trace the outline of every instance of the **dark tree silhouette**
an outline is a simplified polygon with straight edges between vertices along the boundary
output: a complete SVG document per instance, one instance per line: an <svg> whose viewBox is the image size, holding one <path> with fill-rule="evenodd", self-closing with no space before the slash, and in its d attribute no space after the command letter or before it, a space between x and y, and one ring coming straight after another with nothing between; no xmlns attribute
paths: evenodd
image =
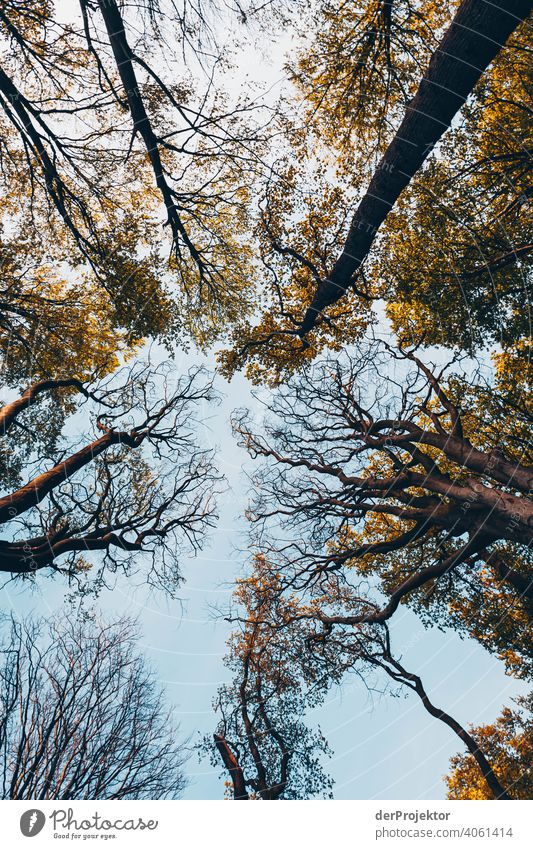
<svg viewBox="0 0 533 849"><path fill-rule="evenodd" d="M260 233L265 286L271 298L259 321L246 319L232 329L232 343L219 357L228 375L245 366L253 381L281 382L322 350L338 350L359 340L373 322L373 304L383 299L395 330L403 335L415 323L414 339L429 324L429 341L475 350L495 339L507 347L528 336L528 311L521 308L527 295L527 268L532 256L529 215L531 142L529 53L531 0L511 0L494 7L485 0L466 0L447 10L433 0L418 5L370 0L356 7L347 3L322 2L306 44L297 58L294 73L300 84L306 118L304 131L297 134L284 161L283 178L273 179L265 193Z"/></svg>
<svg viewBox="0 0 533 849"><path fill-rule="evenodd" d="M171 254L164 271L181 284L175 298L189 303L223 307L237 297L239 274L233 273L244 256L235 234L243 235L249 202L247 190L263 154L270 116L244 95L231 104L217 81L222 49L215 44L213 21L221 14L239 13L226 4L178 3L171 0L125 3L108 0L80 0L69 21L64 21L54 3L22 4L8 0L0 11L0 45L8 48L10 60L0 70L0 123L2 127L0 170L10 193L21 179L30 187L22 218L28 227L39 221L39 239L60 232L69 252L73 243L121 310L139 296L138 278L143 276L142 248L149 242L154 255ZM156 316L149 332L157 333Z"/></svg>
<svg viewBox="0 0 533 849"><path fill-rule="evenodd" d="M284 588L282 572L273 563L258 554L249 576L239 582L229 620L239 624L228 644L231 649L225 663L237 673L233 683L220 689L214 709L223 715L214 737L215 746L229 774L234 799L308 798L312 794L327 794L332 783L323 770L317 755L328 750L320 733L311 733L305 722L306 711L320 703L333 685L340 684L348 674L357 675L368 689L377 690L376 672L382 673L394 683L379 689L392 689L395 695L404 688L416 693L426 711L453 731L467 748L493 798L504 800L512 797L487 758L482 746L455 718L432 702L420 677L406 668L405 663L394 656L387 623L376 624L344 622L338 614L355 609L376 610L379 605L347 585L340 586L332 577L313 595Z"/></svg>
<svg viewBox="0 0 533 849"><path fill-rule="evenodd" d="M125 618L113 625L73 622L62 618L51 623L22 623L13 619L3 643L0 659L0 757L1 791L3 799L146 799L179 798L187 783L182 769L187 753L162 692L155 683L153 674L135 648L136 626Z"/></svg>
<svg viewBox="0 0 533 849"><path fill-rule="evenodd" d="M220 479L212 465L213 452L198 446L195 430L198 423L196 410L214 399L211 379L199 368L174 381L167 365L153 369L140 363L94 385L70 378L39 381L0 410L0 431L7 445L16 448L19 429L32 433L34 409L43 401L64 393L77 400L77 414L92 422L93 438L78 437L78 444L66 435L54 446L52 456L27 457L23 469L27 481L0 498L0 519L11 539L0 540L0 572L30 576L47 567L72 577L83 574L89 565L83 555L100 554L99 580L105 580L105 573L123 569L127 575L146 562L146 579L173 592L180 582L178 554L184 543L197 550L215 517L214 492Z"/></svg>
<svg viewBox="0 0 533 849"><path fill-rule="evenodd" d="M257 643L243 653L240 674L231 685L220 690L214 709L221 717L213 738L216 750L228 774L231 795L236 800L258 799L271 801L281 799L306 799L316 796L330 797L331 780L323 770L319 757L328 751L327 743L319 731L312 731L305 723L306 702L298 683L283 681L285 657L266 654L265 647ZM270 662L274 668L270 671L265 668ZM213 744L209 741L204 744L204 750Z"/></svg>
<svg viewBox="0 0 533 849"><path fill-rule="evenodd" d="M227 772L230 795L236 800L258 799L263 800L304 799L316 796L330 797L332 782L322 766L321 757L330 753L327 743L320 730L314 731L307 726L306 709L319 702L323 692L322 686L308 687L297 671L297 665L290 641L281 633L274 641L269 623L264 621L264 605L269 601L271 581L262 558L257 557L255 570L250 578L239 582L234 597L236 608L242 614L241 627L230 636L226 664L235 674L233 681L219 689L214 708L219 720L214 737L204 739L201 750L211 756L213 765L218 765L220 757Z"/></svg>
<svg viewBox="0 0 533 849"><path fill-rule="evenodd" d="M394 350L378 342L363 353L310 367L280 391L270 404L272 414L262 434L251 428L245 411L235 415L234 427L251 456L267 460L253 478L255 493L249 514L255 528L254 538L260 550L277 565L286 587L313 588L333 573L341 583L352 578L378 579L386 598L382 605L340 616L337 621L348 624L388 621L401 603L410 602L428 618L467 629L491 650L503 654L513 666L521 655L524 671L529 669L533 590L529 548L533 531L532 472L529 439L531 419L528 396L485 383L466 382L458 371L445 380L444 370L429 369L413 351Z"/></svg>

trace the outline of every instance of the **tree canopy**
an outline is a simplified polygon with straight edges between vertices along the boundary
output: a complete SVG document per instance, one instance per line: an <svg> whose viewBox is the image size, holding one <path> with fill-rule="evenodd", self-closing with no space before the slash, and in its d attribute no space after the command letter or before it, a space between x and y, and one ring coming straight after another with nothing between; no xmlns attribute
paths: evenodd
<svg viewBox="0 0 533 849"><path fill-rule="evenodd" d="M437 9L435 4L365 3L361 10L349 10L349 3L319 3L318 36L314 30L293 71L309 114L303 131L296 125L290 152L284 157L283 179L270 186L265 201L266 280L273 297L259 321L242 320L220 360L227 374L244 366L252 379L278 382L325 349L339 350L361 338L376 320L382 301L400 337L416 341L423 328L428 341L440 342L472 352L494 338L508 346L521 342L529 327L525 299L530 241L530 56L530 4L498 6L498 16L484 0ZM401 46L396 62L393 48Z"/></svg>
<svg viewBox="0 0 533 849"><path fill-rule="evenodd" d="M408 604L424 624L470 636L502 660L509 675L531 678L532 613L531 530L531 362L529 297L531 242L531 92L530 5L498 7L498 21L486 3L462 2L445 9L432 3L368 2L359 7L334 1L318 3L302 51L288 61L303 122L291 124L291 145L281 162L283 180L270 180L261 203L261 255L272 300L256 321L243 320L219 360L227 375L244 366L251 381L277 386L272 396L258 395L267 412L262 425L244 409L234 413L234 431L256 465L251 474L249 518L252 551L256 552L249 578L259 595L265 652L285 644L285 674L306 693L310 678L324 688L356 671L371 688L375 670L418 695L427 711L458 735L469 752L454 759L448 782L451 798L525 798L532 793L529 771L525 766L530 735L528 720L506 708L496 724L468 730L432 702L421 680L392 650L390 639L399 606ZM257 617L243 601L231 619L251 628ZM238 744L248 748L250 736L241 731ZM244 662L234 647L228 663Z"/></svg>
<svg viewBox="0 0 533 849"><path fill-rule="evenodd" d="M284 646L284 673L302 693L312 679L321 692L355 669L369 685L368 670L378 669L400 686L415 691L429 713L449 726L468 747L470 770L480 770L478 783L491 798L516 798L508 774L482 734L471 734L429 697L419 676L404 666L391 647L389 633L400 605L409 605L425 624L468 634L503 660L509 673L530 680L532 631L531 515L530 398L522 383L509 386L509 362L504 358L494 371L480 369L474 382L470 364L453 358L439 367L427 365L413 348L398 348L378 339L366 349L309 366L275 393L261 433L244 410L234 416L235 432L252 457L264 461L252 477L252 499L248 513L252 543L259 554L250 579L259 600L253 611L243 602L234 617L253 629L258 615L264 634L261 646L270 655L278 645ZM229 663L244 666L240 651L233 647ZM243 746L249 737L241 731Z"/></svg>
<svg viewBox="0 0 533 849"><path fill-rule="evenodd" d="M218 83L220 54L201 3L132 3L79 1L78 17L63 21L54 2L4 4L0 20L0 37L5 59L0 77L0 102L2 141L0 174L6 196L21 226L38 226L40 243L61 262L68 260L92 274L110 298L118 323L136 334L176 338L183 324L203 344L216 336L221 317L227 322L251 307L247 289L249 254L246 235L250 208L249 189L268 134L268 116L255 116L254 103L244 97L230 103Z"/></svg>
<svg viewBox="0 0 533 849"><path fill-rule="evenodd" d="M223 378L241 371L259 390L265 420L238 409L232 419L235 436L250 457L249 557L225 614L231 623L226 662L232 676L215 697L217 727L200 748L226 770L227 795L239 800L329 797L333 785L323 765L329 744L308 718L332 687L355 675L378 692L412 692L432 718L445 724L466 749L452 761L447 781L450 798L526 798L531 792L529 698L504 711L494 723L469 729L434 701L421 677L394 648L397 613L405 605L424 623L474 639L518 679L531 678L532 611L531 282L532 123L531 0L459 0L446 6L433 0L300 0L288 3L179 0L75 0L66 12L55 0L5 0L0 10L0 486L0 573L22 585L56 574L84 596L136 575L174 598L182 580L181 555L199 550L217 517L216 497L224 485L214 450L199 433L218 394L214 376L198 365L177 374L176 353L215 358ZM57 645L38 653L39 630L13 625L5 656L4 795L177 796L183 785L180 756L163 727L161 705L139 660L129 666L130 625L93 630L56 628ZM111 703L95 703L83 735L99 731L97 752L116 731L108 711L116 708L126 722L155 723L136 784L96 779L79 783L88 750L76 750L78 714L44 728L34 693L41 688L47 712L70 698L48 682L82 681L72 698L83 698L116 661L124 673ZM252 85L233 61L240 42L265 39L272 29L292 33L283 88ZM28 735L63 735L57 758L44 744L42 771L18 745L16 704L30 716ZM159 758L161 771L151 784L147 766ZM124 709L124 686L133 701Z"/></svg>
<svg viewBox="0 0 533 849"><path fill-rule="evenodd" d="M30 437L19 453L5 451L5 477L12 490L0 499L0 520L11 537L0 542L0 571L15 576L33 578L43 569L65 574L71 581L91 573L91 553L102 553L96 569L97 585L106 583L106 575L122 571L129 576L145 563L147 580L174 593L181 580L177 554L183 546L198 550L217 513L214 498L220 477L213 465L213 451L197 445L195 408L213 399L212 381L199 369L190 370L189 374L175 381L163 365L154 369L139 363L93 385L74 378L42 380L28 387L23 394L0 409L0 424L7 449L20 429ZM92 436L79 434L73 443L66 433L56 439L47 456L41 443L41 457L33 458L32 428L36 426L34 406L45 403L43 415L54 414L55 394L67 390L82 400L76 407L92 422Z"/></svg>
<svg viewBox="0 0 533 849"><path fill-rule="evenodd" d="M7 625L0 650L0 752L3 799L121 799L180 798L186 783L182 768L186 757L185 743L179 743L177 726L150 669L135 647L136 629L134 622L124 619L112 624L31 621L22 622L12 619Z"/></svg>

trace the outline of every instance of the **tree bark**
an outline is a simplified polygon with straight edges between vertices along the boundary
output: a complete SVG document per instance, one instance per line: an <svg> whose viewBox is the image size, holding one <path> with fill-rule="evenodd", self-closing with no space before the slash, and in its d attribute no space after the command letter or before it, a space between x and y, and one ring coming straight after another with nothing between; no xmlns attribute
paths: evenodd
<svg viewBox="0 0 533 849"><path fill-rule="evenodd" d="M235 800L248 800L249 796L246 787L242 770L226 741L222 735L214 734L214 738L215 744L222 758L224 764L231 776L233 783Z"/></svg>
<svg viewBox="0 0 533 849"><path fill-rule="evenodd" d="M450 26L432 57L427 70L396 134L385 153L353 218L343 251L333 267L330 277L320 282L302 321L299 332L302 339L314 326L319 316L325 309L344 297L371 248L378 230L396 201L446 130L484 72L516 28L529 14L533 5L532 0L502 0L496 5L485 0L463 0Z"/></svg>
<svg viewBox="0 0 533 849"><path fill-rule="evenodd" d="M94 441L52 468L33 479L13 493L0 498L0 524L11 520L16 516L37 505L60 484L90 463L110 446L124 444L130 447L136 447L143 441L140 436L133 437L127 432L116 432L110 431L99 439Z"/></svg>
<svg viewBox="0 0 533 849"><path fill-rule="evenodd" d="M179 256L179 242L181 238L201 271L202 263L200 253L189 237L178 211L174 194L166 178L160 151L160 142L153 129L143 99L133 63L134 54L128 42L121 12L116 0L98 0L98 5L104 21L115 60L133 121L134 131L141 135L152 167L156 183L164 201L167 212L167 220L172 232L176 251Z"/></svg>
<svg viewBox="0 0 533 849"><path fill-rule="evenodd" d="M509 584L522 596L533 601L533 574L528 576L508 566L496 552L490 552L485 558L488 565L492 566L501 580Z"/></svg>

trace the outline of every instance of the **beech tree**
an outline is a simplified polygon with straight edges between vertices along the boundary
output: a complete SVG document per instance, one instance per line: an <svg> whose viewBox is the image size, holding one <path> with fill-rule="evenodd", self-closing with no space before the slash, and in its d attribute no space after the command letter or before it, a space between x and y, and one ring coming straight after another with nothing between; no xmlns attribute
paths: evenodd
<svg viewBox="0 0 533 849"><path fill-rule="evenodd" d="M235 682L220 689L214 709L222 713L222 720L214 736L214 744L230 776L230 784L235 799L249 799L248 786L262 799L290 798L302 791L328 792L332 783L315 758L310 761L312 751L327 751L324 740L296 721L306 710L320 704L329 689L350 674L356 674L368 689L391 690L395 696L403 690L414 691L429 715L445 724L466 746L476 781L493 798L504 800L516 797L509 777L491 747L485 747L483 738L468 731L458 720L432 701L419 675L406 668L405 662L394 655L387 623L372 621L369 613L379 611L379 605L346 582L324 578L314 592L297 592L284 586L283 573L264 557L258 554L248 577L239 582L229 619L240 624L229 641L230 651L226 664L238 672ZM355 610L367 612L367 621L352 622L348 614ZM302 783L302 766L313 771L314 784ZM376 677L376 671L385 677L385 687ZM272 747L276 756L272 769Z"/></svg>
<svg viewBox="0 0 533 849"><path fill-rule="evenodd" d="M426 363L416 347L392 345L380 339L349 353L307 367L266 401L267 416L261 429L244 410L234 414L234 430L251 456L263 462L251 476L252 499L248 514L252 529L252 546L260 552L228 618L239 625L238 634L256 634L255 657L266 656L265 668L276 668L278 697L288 680L307 706L318 703L330 687L355 674L371 689L414 692L429 715L448 726L467 749L453 761L458 770L447 781L455 798L488 798L521 798L529 776L519 777L522 761L509 747L506 728L468 729L432 698L420 676L392 651L391 638L398 606L409 604L427 625L438 624L467 632L503 659L509 672L520 677L531 677L532 574L531 569L531 403L527 351L500 352L491 367L443 354L440 367ZM246 726L234 727L231 750L254 756ZM230 653L229 664L238 664L245 681L249 661L237 642ZM234 685L226 695L238 715L243 692ZM279 735L290 721L290 713L275 721Z"/></svg>
<svg viewBox="0 0 533 849"><path fill-rule="evenodd" d="M465 0L460 5L449 27L434 54L393 140L387 149L352 220L343 251L334 266L328 279L319 286L302 320L301 335L306 334L314 325L322 311L337 301L352 284L353 278L370 249L376 233L394 204L460 109L483 73L521 21L529 15L532 6L527 2L510 3L495 10L482 0Z"/></svg>
<svg viewBox="0 0 533 849"><path fill-rule="evenodd" d="M267 461L253 477L253 495L249 515L255 529L253 541L281 572L284 586L300 589L317 585L332 574L340 582L373 577L386 598L377 608L340 617L340 623L387 622L403 602L415 607L425 619L466 629L489 649L501 655L515 672L527 675L530 665L532 579L530 553L532 518L529 396L515 386L514 395L481 380L474 388L457 369L446 378L444 369L429 368L412 349L391 349L388 344L378 342L362 353L307 368L274 396L263 434L252 428L245 410L235 416L234 428L250 455Z"/></svg>
<svg viewBox="0 0 533 849"><path fill-rule="evenodd" d="M251 379L280 381L325 348L337 350L361 338L376 316L372 308L379 298L396 307L391 316L404 335L406 323L430 324L433 336L443 335L455 345L479 346L482 334L501 337L510 325L512 341L520 337L520 319L510 315L507 305L523 302L523 265L531 252L527 235L530 149L529 2L499 6L497 13L483 0L468 0L446 11L429 0L421 5L369 2L357 9L330 1L292 67L310 116L304 130L295 123L292 153L287 154L280 180L267 195L263 240L270 245L265 266L267 287L273 297L258 322L244 316L231 335L231 345L220 357L228 374L246 365ZM458 288L464 284L466 292L460 321L452 314ZM505 287L515 265L518 286ZM426 249L425 227L429 226L429 253ZM491 273L498 272L493 292ZM461 320L461 335L454 330Z"/></svg>
<svg viewBox="0 0 533 849"><path fill-rule="evenodd" d="M392 652L389 635L400 603L411 606L425 623L468 633L504 660L508 672L521 677L531 676L532 574L531 570L532 484L529 310L531 141L530 6L501 7L498 22L486 3L462 3L448 11L434 4L366 3L359 7L324 1L319 6L313 36L290 66L305 108L305 128L293 124L292 150L281 163L282 180L272 179L261 202L260 246L271 301L258 322L243 318L220 362L228 374L244 366L252 381L278 384L278 393L264 401L269 414L262 428L243 410L234 415L234 430L251 456L264 462L252 476L252 547L263 559L249 574L262 600L258 610L245 604L233 616L244 630L260 623L266 653L283 644L283 674L302 688L332 686L354 671L370 687L378 670L398 687L412 689L430 715L445 723L460 738L468 753L458 755L457 798L468 798L468 784L476 798L522 798L529 776L517 781L523 764L504 731L467 729L433 701L419 675ZM337 356L310 365L323 347ZM246 748L249 740L243 729L232 742ZM380 300L390 326L375 313ZM460 357L461 352L481 356L477 362ZM492 368L487 364L486 346L492 346ZM423 350L436 343L451 350ZM376 334L391 341L368 343Z"/></svg>
<svg viewBox="0 0 533 849"><path fill-rule="evenodd" d="M375 675L418 696L427 711L457 734L469 753L457 766L487 796L513 799L514 767L506 768L493 733L470 732L432 701L420 678L391 649L389 632L400 604L408 604L425 622L464 631L502 659L511 674L531 675L532 487L529 313L527 303L531 254L531 0L459 0L447 9L433 0L366 0L357 7L342 0L301 0L291 3L203 4L198 0L78 0L64 21L59 3L6 0L0 10L0 263L0 373L7 397L0 409L0 569L8 582L57 572L85 593L137 572L172 595L180 583L179 554L199 547L214 518L219 475L197 435L199 407L215 399L210 379L198 368L174 382L172 366L130 365L145 339L158 339L171 350L191 342L204 350L222 338L228 349L217 353L226 377L243 367L252 382L278 384L263 431L242 411L234 417L234 428L252 457L262 459L249 512L255 567L238 588L228 658L235 679L218 693L216 737L203 743L229 775L228 793L239 799L307 798L332 788L320 762L328 744L307 726L306 711L348 673L369 682ZM227 96L221 88L230 52L219 38L220 21L248 19L298 22L299 47L286 61L295 88L278 102L249 93ZM311 365L323 348L329 358Z"/></svg>
<svg viewBox="0 0 533 849"><path fill-rule="evenodd" d="M106 575L122 570L128 575L145 564L146 579L173 593L181 580L177 555L184 545L198 549L215 517L214 495L220 479L212 464L213 451L197 445L195 408L214 399L211 382L201 369L192 369L188 375L173 381L166 366L155 368L139 363L93 385L73 378L43 380L29 387L21 396L1 407L0 418L3 439L7 445L16 444L17 432L29 433L29 450L14 470L10 459L5 460L7 480L24 475L25 482L0 497L0 520L10 538L0 541L0 571L13 576L35 577L41 570L51 569L72 579L83 576L92 566L86 558L97 555L97 584L106 581ZM77 415L86 415L94 430L91 437L63 435L51 448L50 456L31 457L35 409L44 402L54 410L55 396L63 391L75 397Z"/></svg>
<svg viewBox="0 0 533 849"><path fill-rule="evenodd" d="M4 3L0 17L0 43L5 59L0 76L1 175L6 196L23 224L37 231L36 241L43 242L60 263L70 259L93 274L121 315L123 327L144 317L143 335L172 336L183 323L203 343L212 340L223 314L227 321L252 305L245 285L250 257L246 237L250 212L250 188L267 134L268 114L261 117L255 105L242 96L231 103L220 88L218 69L221 58L209 17L218 14L215 6L205 18L203 3L133 2L80 0L78 10L66 21L53 1L34 4ZM151 296L166 301L171 293L162 328L156 310L143 311ZM183 318L176 324L177 305Z"/></svg>
<svg viewBox="0 0 533 849"><path fill-rule="evenodd" d="M162 692L155 682L154 675L136 648L136 625L125 618L114 624L78 623L63 618L48 623L11 620L2 641L0 665L0 729L1 793L3 799L143 799L180 798L186 783L183 767L187 753Z"/></svg>
<svg viewBox="0 0 533 849"><path fill-rule="evenodd" d="M213 706L219 722L213 737L205 737L199 751L209 756L213 765L218 766L222 763L226 771L228 796L236 800L251 800L305 799L315 796L331 797L332 782L322 766L322 758L330 753L328 745L320 730L314 731L309 728L306 719L306 709L320 703L325 688L298 675L297 653L301 647L290 634L280 634L274 641L269 621L268 604L275 581L266 568L264 558L258 556L251 576L239 581L233 596L232 616L240 617L240 627L230 635L225 663L235 676L232 682L220 688Z"/></svg>
<svg viewBox="0 0 533 849"><path fill-rule="evenodd" d="M509 50L502 53L483 78L456 125L443 139L438 151L412 181L409 192L392 211L379 246L366 270L370 288L387 299L387 312L394 330L401 339L418 339L424 334L425 344L439 344L468 351L498 345L507 350L528 346L530 331L531 196L532 102L533 91L527 29L515 32Z"/></svg>

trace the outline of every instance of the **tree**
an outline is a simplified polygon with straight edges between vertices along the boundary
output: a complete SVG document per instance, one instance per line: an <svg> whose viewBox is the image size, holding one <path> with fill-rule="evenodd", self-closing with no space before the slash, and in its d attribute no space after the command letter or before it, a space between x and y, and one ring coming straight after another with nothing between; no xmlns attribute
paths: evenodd
<svg viewBox="0 0 533 849"><path fill-rule="evenodd" d="M0 674L0 752L2 784L1 793L4 799L153 799L180 797L186 784L184 773L185 749L164 698L142 656L136 650L137 628L130 620L122 619L113 625L71 621L62 617L47 624L43 621L21 623L13 618L1 649Z"/></svg>
<svg viewBox="0 0 533 849"><path fill-rule="evenodd" d="M482 0L463 0L432 58L416 93L408 108L395 136L388 147L352 220L343 251L334 266L328 279L320 284L302 320L300 334L305 335L313 327L322 311L343 296L368 253L377 232L391 208L425 160L464 103L483 73L521 21L529 15L532 6L527 2L513 2L499 8L496 12Z"/></svg>
<svg viewBox="0 0 533 849"><path fill-rule="evenodd" d="M533 141L531 115L533 92L528 31L524 26L515 33L508 49L500 55L481 81L453 130L444 137L437 154L429 158L426 167L414 178L407 196L400 200L388 218L386 231L367 271L373 291L383 293L394 330L402 339L417 339L424 333L425 343L459 347L470 352L488 345L499 345L506 349L528 344L529 332L529 294L531 251L529 235L531 228L531 153Z"/></svg>
<svg viewBox="0 0 533 849"><path fill-rule="evenodd" d="M285 586L283 573L260 554L254 558L251 574L240 582L234 597L235 605L228 618L240 626L232 635L227 665L239 672L233 685L221 688L214 708L222 712L222 720L214 737L215 745L230 775L235 799L248 799L248 785L263 799L278 798L281 793L306 798L305 792L330 789L331 783L311 754L322 740L296 721L306 710L320 703L333 684L340 684L347 674L357 674L368 689L377 689L376 670L393 682L393 696L406 689L415 693L428 713L451 729L466 746L472 759L478 782L485 783L494 798L504 800L513 797L512 787L501 780L498 761L491 761L483 741L470 734L455 718L432 702L420 677L406 668L404 663L393 655L388 624L383 622L351 622L348 614L355 610L378 611L378 605L346 582L325 578L314 592L297 592ZM314 775L314 786L302 785L302 765Z"/></svg>
<svg viewBox="0 0 533 849"><path fill-rule="evenodd" d="M512 791L513 797L517 799L531 799L532 791L531 767L533 750L532 721L531 714L533 706L531 694L516 698L516 708L505 707L494 723L472 728L471 733L490 755L492 762L496 765L506 784ZM451 771L446 777L449 799L494 799L493 795L481 781L469 755L459 754L451 759Z"/></svg>
<svg viewBox="0 0 533 849"><path fill-rule="evenodd" d="M128 575L145 561L147 580L173 593L181 580L177 555L184 544L197 549L215 516L214 494L220 479L212 465L213 452L196 445L194 408L215 398L211 381L199 367L173 383L166 365L154 369L140 363L100 382L84 383L75 378L43 380L29 387L21 396L7 404L0 411L0 428L6 443L16 443L18 431L29 434L27 481L0 498L0 520L11 538L0 541L0 571L15 576L33 577L43 569L51 569L75 579L91 568L85 556L100 555L96 586L106 580L105 576L121 570ZM86 415L97 435L70 438L66 433L49 456L31 457L35 408L44 402L54 410L55 394L64 391L77 394L77 413ZM11 477L19 470L7 465L6 476Z"/></svg>
<svg viewBox="0 0 533 849"><path fill-rule="evenodd" d="M467 632L504 659L508 670L523 677L531 673L532 527L528 318L521 309L528 279L531 129L528 0L463 0L447 10L433 0L367 0L357 7L339 0L293 3L310 12L310 31L288 70L296 84L296 101L259 110L253 97L228 98L221 90L219 68L227 67L202 3L195 0L79 0L72 18L64 22L53 0L30 3L7 0L0 10L0 179L4 192L0 216L3 281L0 287L0 369L9 393L0 413L0 523L0 568L8 581L56 571L85 591L138 571L173 594L181 579L178 558L184 544L196 549L213 520L219 476L195 436L195 407L214 398L199 369L170 386L170 367L134 366L114 374L148 337L172 347L191 339L203 348L228 335L230 349L218 355L227 376L246 364L251 380L283 383L286 374L303 370L274 397L263 436L240 413L234 425L250 453L266 461L255 479L257 494L250 511L258 560L252 578L238 588L241 628L230 641L228 662L236 678L219 693L215 756L223 759L236 798L301 798L330 788L319 762L326 743L306 727L305 710L348 670L379 671L419 696L427 710L459 734L496 799L509 790L475 738L429 699L420 678L391 653L387 626L401 603L410 604L425 621ZM393 333L390 343L362 343L377 322L380 299ZM422 344L453 348L443 370L429 365ZM493 369L460 359L460 352L476 356L487 342L494 346ZM356 342L351 354L310 366L321 348L336 354ZM266 4L228 4L241 19ZM86 413L83 436L73 436Z"/></svg>
<svg viewBox="0 0 533 849"><path fill-rule="evenodd" d="M378 341L364 352L309 367L274 396L263 435L252 430L245 411L236 414L233 427L251 455L267 461L253 477L254 493L249 515L254 527L253 542L275 564L285 587L310 590L332 575L338 581L375 580L386 601L374 607L323 621L332 624L384 623L391 618L401 603L412 605L426 620L464 629L506 660L509 668L522 675L530 674L532 579L530 553L533 506L530 495L532 478L529 433L531 417L529 396L518 389L508 394L492 382L469 383L457 369L445 380L445 369L431 369L411 350L393 348Z"/></svg>
<svg viewBox="0 0 533 849"><path fill-rule="evenodd" d="M348 4L326 4L326 30L304 54L296 74L318 119L319 142L332 142L326 152L306 130L292 133L294 152L277 194L310 196L310 182L302 162L319 158L317 186L309 201L311 213L301 212L295 224L292 208L284 210L275 197L272 248L282 268L266 266L272 301L258 322L245 319L233 330L232 348L221 354L221 363L228 373L247 364L251 377L280 381L326 347L337 349L360 338L372 321L371 305L382 296L396 304L398 293L385 285L395 278L394 258L386 250L390 213L401 198L402 207L390 222L401 243L403 219L417 198L413 178L427 169L426 187L432 187L431 167L439 158L453 121L469 111L472 101L480 105L469 114L478 132L472 148L485 147L490 126L506 127L507 113L516 127L517 99L499 98L498 116L481 121L485 76L492 62L496 62L502 87L512 68L527 61L529 3L499 6L497 17L483 0L461 2L413 91L413 74L431 42L425 26L437 14L432 1L420 7L370 2L354 11ZM487 257L470 250L468 266L459 272L477 279L486 263L497 270L521 261L529 254L529 239L508 245L516 234L513 229L502 238L503 221L494 226ZM416 245L401 246L422 279L425 260L421 227L411 228ZM440 299L444 282L442 274L429 299L420 297L421 286L415 277L415 300L422 301L436 324L440 319ZM527 169L529 113L525 107L521 133L513 143L523 153L522 166ZM453 257L455 227L435 241L440 257ZM492 157L481 154L494 187L498 184L502 151L497 151L495 168ZM339 166L339 198L324 197L323 182L332 183L332 171ZM469 194L482 209L485 222L499 210L486 207L488 199L469 189ZM458 188L450 216L461 222L462 187ZM411 298L410 277L405 277L404 303ZM499 322L506 323L506 297L498 312ZM396 38L403 45L393 61L391 51ZM478 320L483 318L482 304L474 304ZM372 157L390 139L380 159ZM438 144L435 159L429 156ZM450 300L444 297L443 312Z"/></svg>
<svg viewBox="0 0 533 849"><path fill-rule="evenodd" d="M38 237L63 262L67 256L88 269L108 294L116 312L135 321L139 297L147 304L152 293L163 301L173 292L166 330L162 333L156 309L144 315L145 334L168 336L177 306L190 333L196 331L202 345L216 335L223 314L229 322L235 314L251 307L246 285L250 251L246 239L250 209L250 188L261 155L268 117L251 120L256 106L243 97L231 105L218 85L219 52L201 3L158 2L125 4L113 1L79 0L79 14L64 22L55 3L22 4L8 0L0 15L0 39L7 57L0 75L1 148L0 169L6 194L19 220L38 231ZM146 269L147 254L153 274ZM149 291L143 284L148 273Z"/></svg>
<svg viewBox="0 0 533 849"><path fill-rule="evenodd" d="M310 688L295 673L294 662L295 656L291 651L292 634L286 639L270 640L272 632L265 618L265 605L274 581L266 569L264 560L259 555L256 559L253 575L239 582L234 594L235 607L242 615L240 629L233 632L229 640L226 664L235 674L235 680L219 689L214 708L220 719L213 738L206 737L200 749L205 754L209 754L214 765L221 759L229 777L229 792L235 800L249 800L306 799L317 795L330 796L332 782L321 766L320 756L330 752L320 731L312 731L306 726L305 711L320 701L322 691L320 687Z"/></svg>

